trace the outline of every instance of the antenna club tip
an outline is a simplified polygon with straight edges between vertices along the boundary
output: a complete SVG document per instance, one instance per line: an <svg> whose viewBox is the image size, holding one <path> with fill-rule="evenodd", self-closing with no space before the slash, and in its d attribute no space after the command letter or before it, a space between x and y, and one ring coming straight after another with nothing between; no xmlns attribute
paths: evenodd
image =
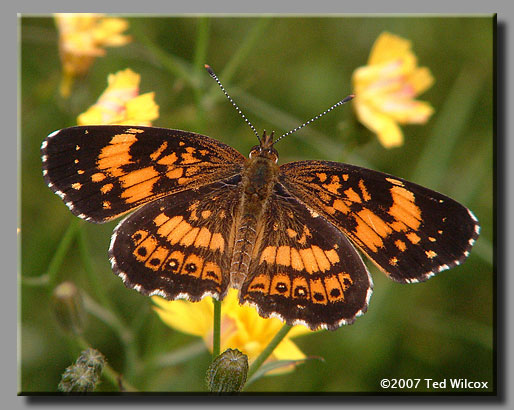
<svg viewBox="0 0 514 410"><path fill-rule="evenodd" d="M343 103L349 102L350 101L354 99L355 98L355 94L351 94L349 95L343 99Z"/></svg>
<svg viewBox="0 0 514 410"><path fill-rule="evenodd" d="M208 72L212 77L214 74L214 72L212 68L208 64L204 64L204 67Z"/></svg>

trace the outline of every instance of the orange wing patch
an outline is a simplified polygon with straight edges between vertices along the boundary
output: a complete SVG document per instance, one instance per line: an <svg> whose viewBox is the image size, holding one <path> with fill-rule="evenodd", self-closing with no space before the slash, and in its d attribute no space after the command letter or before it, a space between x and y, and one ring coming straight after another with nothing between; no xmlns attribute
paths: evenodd
<svg viewBox="0 0 514 410"><path fill-rule="evenodd" d="M418 229L422 221L420 208L415 203L415 199L414 194L406 189L399 186L393 186L390 190L393 201L393 204L388 211L396 220L414 230Z"/></svg>

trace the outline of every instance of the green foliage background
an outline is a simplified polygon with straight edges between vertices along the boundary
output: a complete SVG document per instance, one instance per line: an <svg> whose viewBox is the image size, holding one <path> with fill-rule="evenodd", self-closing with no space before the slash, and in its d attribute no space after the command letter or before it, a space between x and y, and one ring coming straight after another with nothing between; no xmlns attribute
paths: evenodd
<svg viewBox="0 0 514 410"><path fill-rule="evenodd" d="M76 116L93 104L106 86L107 74L129 67L142 75L141 92L155 91L161 117L153 125L200 132L218 139L246 154L256 141L252 132L237 114L202 67L205 62L214 68L229 92L259 131L287 132L351 92L351 72L366 63L373 41L385 30L411 40L420 65L429 67L437 82L420 98L434 105L436 112L427 125L403 126L406 141L403 147L386 151L372 134L357 123L350 103L279 143L280 163L304 159L322 159L347 162L394 174L447 194L472 209L481 222L481 235L467 262L422 284L404 285L393 283L368 262L375 285L368 312L354 324L332 332L317 332L295 339L305 355L323 357L325 361L310 360L288 375L265 377L248 387L248 391L277 392L382 392L378 382L383 378L464 378L494 383L493 161L493 17L347 17L343 16L309 17L128 17L133 42L124 47L108 49L107 56L97 60L86 78L77 82L68 101L59 96L60 69L56 31L52 17L20 17L21 78L20 121L21 190L20 355L20 393L55 392L62 371L75 360L85 342L101 351L114 370L139 391L205 391L204 377L211 357L198 339L167 328L152 311L150 299L126 288L111 271L107 256L110 235L116 222L96 226L77 220L43 182L39 149L43 138L52 131L76 124ZM82 341L63 332L53 316L51 294L54 285L65 280L74 282L85 295L88 318ZM106 378L97 391L117 391L117 386ZM427 391L423 384L417 391Z"/></svg>

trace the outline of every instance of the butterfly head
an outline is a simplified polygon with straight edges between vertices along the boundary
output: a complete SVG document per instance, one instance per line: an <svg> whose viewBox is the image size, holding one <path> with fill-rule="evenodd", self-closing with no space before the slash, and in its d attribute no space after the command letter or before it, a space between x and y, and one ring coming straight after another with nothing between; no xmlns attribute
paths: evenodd
<svg viewBox="0 0 514 410"><path fill-rule="evenodd" d="M260 144L253 147L252 148L249 155L249 158L257 157L261 157L269 159L275 163L279 162L278 161L278 154L277 150L273 147L274 143L273 139L274 137L274 132L268 135L265 130L262 139L260 139Z"/></svg>

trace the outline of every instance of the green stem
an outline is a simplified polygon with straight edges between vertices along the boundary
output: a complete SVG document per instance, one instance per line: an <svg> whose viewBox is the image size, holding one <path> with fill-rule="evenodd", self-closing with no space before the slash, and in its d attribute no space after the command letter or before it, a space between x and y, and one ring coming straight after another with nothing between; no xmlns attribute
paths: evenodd
<svg viewBox="0 0 514 410"><path fill-rule="evenodd" d="M198 340L185 346L178 348L173 351L158 355L150 360L150 369L160 369L168 367L176 366L180 364L184 363L205 352L206 348L205 344L203 340Z"/></svg>
<svg viewBox="0 0 514 410"><path fill-rule="evenodd" d="M231 59L227 62L219 77L227 87L230 83L232 78L239 66L246 58L260 38L262 34L270 23L272 19L268 18L259 18L245 37L236 51L231 55ZM225 98L222 92L221 94L216 84L213 81L210 90L206 97L211 103L219 99Z"/></svg>
<svg viewBox="0 0 514 410"><path fill-rule="evenodd" d="M151 40L140 24L131 24L131 30L139 42L144 46L144 50L167 70L179 78L183 79L185 81L191 86L195 87L195 78L192 74L192 71L188 65L175 56L164 51Z"/></svg>
<svg viewBox="0 0 514 410"><path fill-rule="evenodd" d="M214 310L213 321L214 319L213 326L213 360L220 355L220 335L221 331L220 327L221 317L221 302L213 298Z"/></svg>
<svg viewBox="0 0 514 410"><path fill-rule="evenodd" d="M84 292L83 294L84 306L88 313L96 317L108 325L118 336L124 349L126 368L124 372L125 376L132 379L135 374L135 367L138 362L138 355L133 332L122 323L112 312L101 305Z"/></svg>
<svg viewBox="0 0 514 410"><path fill-rule="evenodd" d="M202 101L204 93L203 88L200 86L202 83L201 79L204 74L204 66L206 58L209 35L209 19L205 17L198 19L197 37L196 42L194 61L195 83L197 84L193 88L195 103L197 111L197 132L205 132L205 110Z"/></svg>
<svg viewBox="0 0 514 410"><path fill-rule="evenodd" d="M207 50L209 37L209 31L210 21L207 17L202 17L197 20L198 27L194 59L194 64L197 74L204 72L203 68L206 61Z"/></svg>
<svg viewBox="0 0 514 410"><path fill-rule="evenodd" d="M46 273L48 277L48 286L51 291L56 285L57 281L57 275L60 268L69 249L74 238L82 225L81 220L77 218L73 218L71 221L58 246L49 265Z"/></svg>
<svg viewBox="0 0 514 410"><path fill-rule="evenodd" d="M251 377L259 368L272 353L278 345L284 338L290 330L292 326L285 324L280 330L274 337L268 345L255 360L250 366L249 369L247 379L249 380Z"/></svg>
<svg viewBox="0 0 514 410"><path fill-rule="evenodd" d="M107 296L105 292L105 287L100 282L97 274L95 270L91 261L85 229L81 229L78 235L78 247L80 256L83 263L83 267L88 277L88 280L96 296L102 305L108 308L112 311L113 310L113 306L110 299Z"/></svg>
<svg viewBox="0 0 514 410"><path fill-rule="evenodd" d="M237 70L240 64L242 64L253 48L262 37L263 33L271 22L271 18L259 18L245 37L238 49L232 55L230 60L226 65L220 75L220 76L226 84L230 83L233 76Z"/></svg>
<svg viewBox="0 0 514 410"><path fill-rule="evenodd" d="M416 162L416 168L409 179L424 186L429 186L433 189L438 189L450 167L454 150L458 148L458 139L469 124L479 97L479 93L482 89L485 77L476 68L466 67L459 74L449 92L433 126L432 131L425 144L424 148ZM475 84L471 88L469 84ZM426 172L429 168L430 172Z"/></svg>

